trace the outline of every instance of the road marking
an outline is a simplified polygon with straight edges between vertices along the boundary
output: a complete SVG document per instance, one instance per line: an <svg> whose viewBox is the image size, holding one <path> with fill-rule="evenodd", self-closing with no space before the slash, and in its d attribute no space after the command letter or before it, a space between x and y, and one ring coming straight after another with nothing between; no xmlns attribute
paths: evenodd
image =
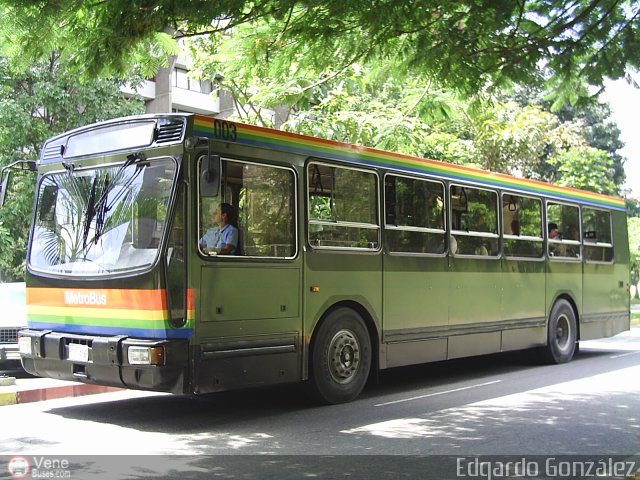
<svg viewBox="0 0 640 480"><path fill-rule="evenodd" d="M501 382L501 380L492 381L460 388L439 392L398 400L373 405L377 407L384 406L406 402L430 397L452 393L466 390L495 384Z"/></svg>
<svg viewBox="0 0 640 480"><path fill-rule="evenodd" d="M613 355L608 358L614 359L623 357L631 355L635 355L640 353L640 351L635 351L626 353L623 354Z"/></svg>

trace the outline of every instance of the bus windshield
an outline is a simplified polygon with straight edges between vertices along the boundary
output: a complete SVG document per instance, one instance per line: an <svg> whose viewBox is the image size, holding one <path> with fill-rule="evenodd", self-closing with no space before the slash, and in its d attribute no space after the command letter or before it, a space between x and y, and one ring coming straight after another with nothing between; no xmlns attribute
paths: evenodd
<svg viewBox="0 0 640 480"><path fill-rule="evenodd" d="M162 235L167 221L169 201L177 170L175 160L169 158L155 159L148 161L131 155L124 164L109 165L93 169L75 169L45 175L39 185L35 219L29 259L30 269L60 275L100 276L150 268L157 258Z"/></svg>

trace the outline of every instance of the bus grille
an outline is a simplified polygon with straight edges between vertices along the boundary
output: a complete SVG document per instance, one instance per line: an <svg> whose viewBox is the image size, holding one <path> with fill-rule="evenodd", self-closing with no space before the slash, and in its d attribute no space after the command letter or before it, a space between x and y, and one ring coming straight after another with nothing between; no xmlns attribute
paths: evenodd
<svg viewBox="0 0 640 480"><path fill-rule="evenodd" d="M42 157L43 161L48 161L55 160L62 157L62 145L58 143L59 144L46 144Z"/></svg>
<svg viewBox="0 0 640 480"><path fill-rule="evenodd" d="M183 127L183 121L175 121L173 122L169 122L159 126L156 137L156 144L167 143L171 143L178 142L182 139Z"/></svg>
<svg viewBox="0 0 640 480"><path fill-rule="evenodd" d="M0 343L17 343L18 339L18 333L21 327L8 327L6 328L0 328Z"/></svg>
<svg viewBox="0 0 640 480"><path fill-rule="evenodd" d="M86 345L90 347L92 346L92 339L86 338L72 337L70 338L65 338L64 341L65 346L67 346L70 344Z"/></svg>

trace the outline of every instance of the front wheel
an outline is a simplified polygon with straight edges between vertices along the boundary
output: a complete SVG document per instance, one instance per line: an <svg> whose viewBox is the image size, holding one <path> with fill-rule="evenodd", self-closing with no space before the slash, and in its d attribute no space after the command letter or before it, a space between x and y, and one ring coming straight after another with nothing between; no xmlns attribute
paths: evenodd
<svg viewBox="0 0 640 480"><path fill-rule="evenodd" d="M371 344L369 334L361 316L352 309L342 307L330 312L318 329L312 342L310 379L308 383L311 394L318 400L324 403L333 404L348 402L356 398L365 386L371 366Z"/></svg>
<svg viewBox="0 0 640 480"><path fill-rule="evenodd" d="M557 364L569 362L573 357L576 350L577 330L577 325L575 313L569 302L563 299L561 299L556 302L551 311L549 319L547 345L541 349L542 358L546 363Z"/></svg>

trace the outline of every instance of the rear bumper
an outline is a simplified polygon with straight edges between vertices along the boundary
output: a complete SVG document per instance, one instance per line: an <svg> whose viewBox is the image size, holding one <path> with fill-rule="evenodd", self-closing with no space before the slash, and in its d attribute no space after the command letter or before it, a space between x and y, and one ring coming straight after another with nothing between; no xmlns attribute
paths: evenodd
<svg viewBox="0 0 640 480"><path fill-rule="evenodd" d="M31 354L21 353L22 365L28 373L38 376L125 388L176 393L188 393L189 340L178 339L139 339L122 336L99 336L72 334L50 331L30 330L20 330L20 338L30 338ZM131 346L163 347L165 352L163 365L131 365L128 361L128 349ZM87 345L88 357L86 361L69 359L70 345Z"/></svg>

